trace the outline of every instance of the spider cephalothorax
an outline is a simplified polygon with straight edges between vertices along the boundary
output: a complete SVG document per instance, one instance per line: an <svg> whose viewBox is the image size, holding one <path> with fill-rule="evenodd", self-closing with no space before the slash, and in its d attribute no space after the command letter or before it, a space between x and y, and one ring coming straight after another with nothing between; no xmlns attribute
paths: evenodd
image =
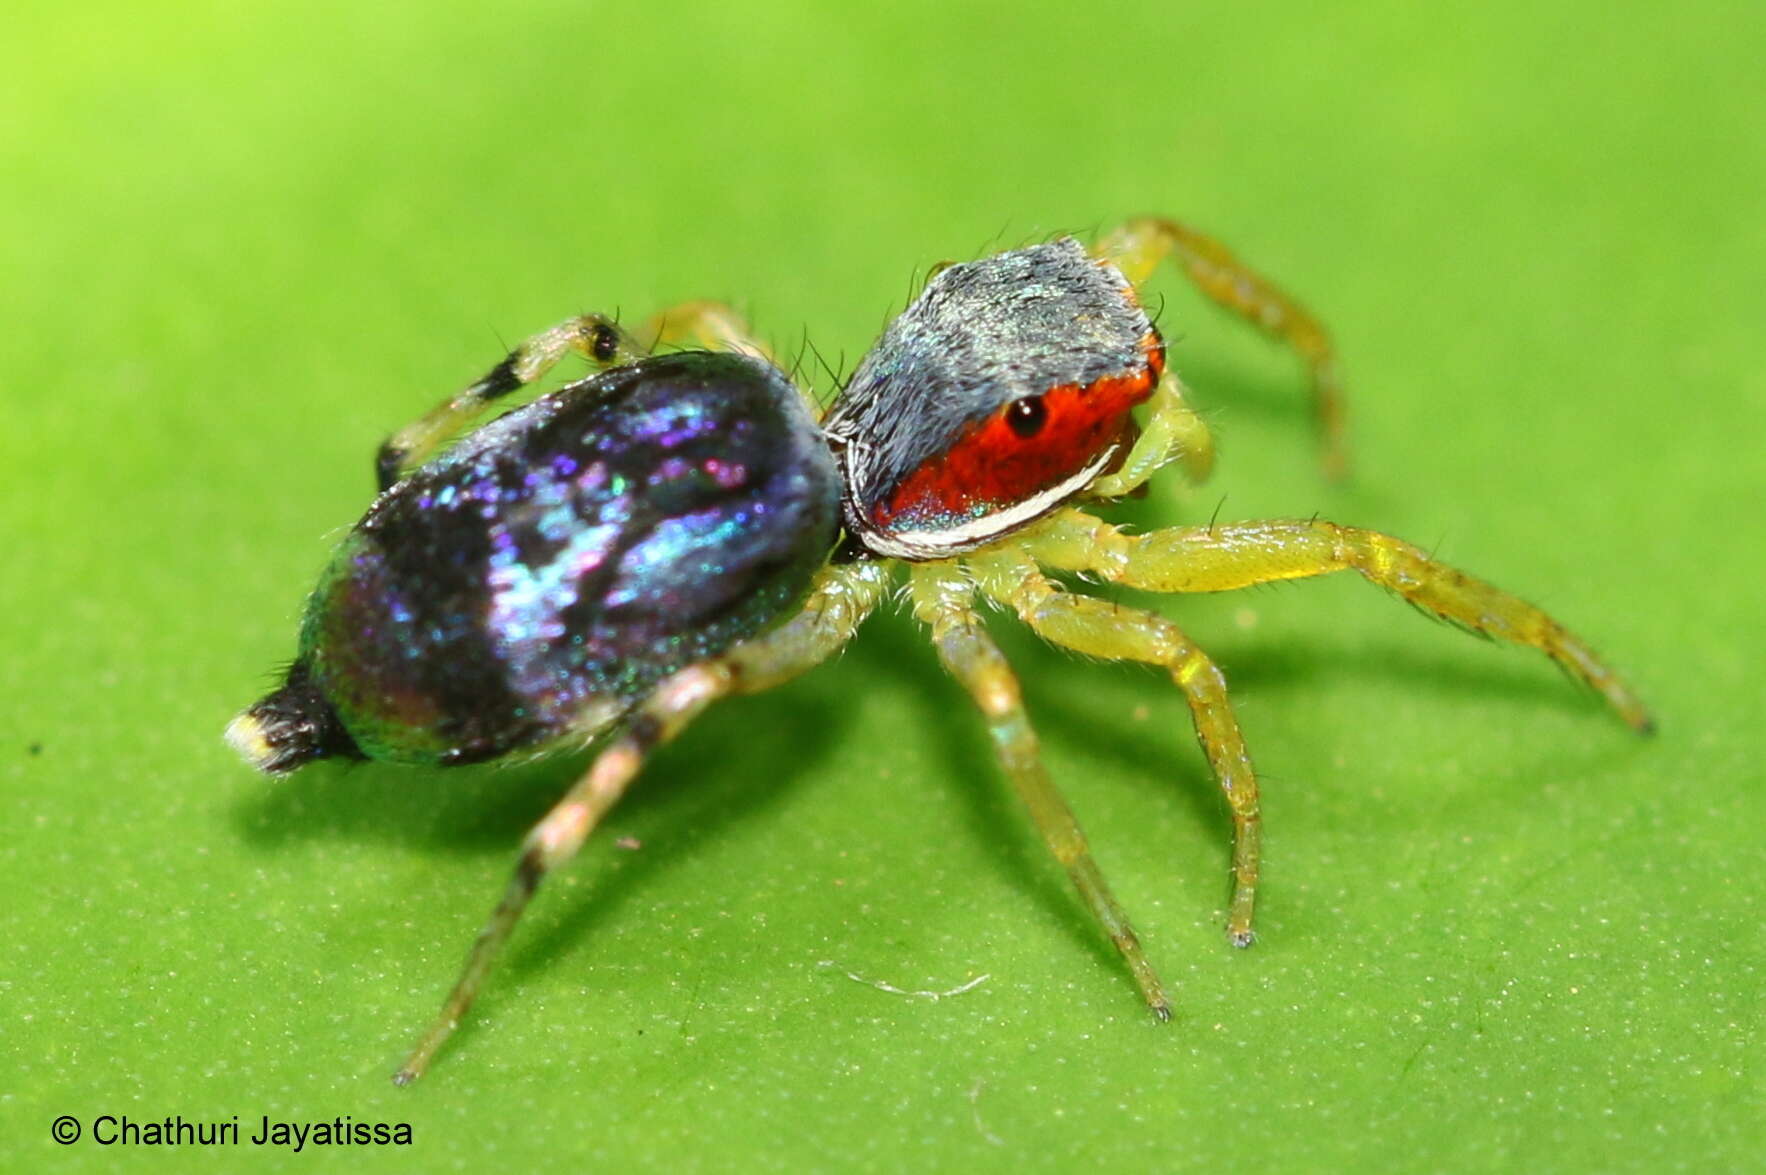
<svg viewBox="0 0 1766 1175"><path fill-rule="evenodd" d="M1164 368L1163 344L1128 283L1112 264L1092 258L1076 240L1065 239L944 268L886 329L856 371L823 424L844 469L846 526L859 541L878 554L913 559L937 558L973 550L1040 517L1091 482L1109 465L1132 426L1132 409L1149 397Z"/></svg>
<svg viewBox="0 0 1766 1175"><path fill-rule="evenodd" d="M1234 820L1228 939L1249 946L1259 871L1261 821L1257 780L1219 668L1166 616L1067 589L1057 572L1155 592L1209 592L1349 570L1458 625L1538 649L1599 692L1638 731L1650 730L1649 715L1624 682L1553 618L1391 536L1316 519L1220 523L1131 534L1069 504L1130 494L1168 463L1204 476L1213 452L1134 290L1163 256L1175 256L1204 292L1290 344L1310 365L1327 471L1343 468L1342 419L1334 353L1318 321L1212 240L1170 220L1139 219L1110 234L1090 253L1069 238L944 269L887 329L818 429L789 383L731 310L709 302L676 307L627 334L603 316L579 316L526 341L480 380L382 445L376 466L385 492L342 544L309 604L299 654L283 686L236 718L227 737L260 770L280 773L329 755L453 763L613 733L578 783L529 834L513 877L442 1010L395 1079L419 1076L469 1007L492 960L544 876L575 853L657 747L716 698L778 685L836 653L906 571L908 602L988 726L1001 766L1095 920L1118 948L1153 1014L1170 1017L1165 990L1042 762L1015 676L981 621L980 597L1007 608L1048 641L1084 654L1158 666L1180 691ZM532 381L573 351L608 371L570 385L444 448L486 404ZM649 358L658 346L686 341L707 351ZM826 562L843 511L849 540Z"/></svg>

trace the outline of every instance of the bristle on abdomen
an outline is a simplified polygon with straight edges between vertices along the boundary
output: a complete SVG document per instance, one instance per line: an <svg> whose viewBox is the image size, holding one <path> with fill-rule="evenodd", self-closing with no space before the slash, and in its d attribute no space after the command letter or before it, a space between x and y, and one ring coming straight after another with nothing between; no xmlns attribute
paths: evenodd
<svg viewBox="0 0 1766 1175"><path fill-rule="evenodd" d="M311 680L305 664L297 663L290 671L286 683L235 717L223 734L227 742L256 769L269 774L284 774L314 760L330 757L363 758L362 753L342 725L329 701Z"/></svg>

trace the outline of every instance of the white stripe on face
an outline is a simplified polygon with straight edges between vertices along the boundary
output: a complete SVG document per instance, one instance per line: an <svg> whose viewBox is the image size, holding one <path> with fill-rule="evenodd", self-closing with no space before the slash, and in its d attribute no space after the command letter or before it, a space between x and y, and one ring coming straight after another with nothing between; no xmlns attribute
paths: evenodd
<svg viewBox="0 0 1766 1175"><path fill-rule="evenodd" d="M936 559L971 551L1008 532L1036 519L1081 489L1104 471L1118 447L1112 444L1090 464L1076 474L1052 487L1000 511L953 526L935 530L882 532L866 526L860 527L860 539L869 550L886 556L915 560Z"/></svg>

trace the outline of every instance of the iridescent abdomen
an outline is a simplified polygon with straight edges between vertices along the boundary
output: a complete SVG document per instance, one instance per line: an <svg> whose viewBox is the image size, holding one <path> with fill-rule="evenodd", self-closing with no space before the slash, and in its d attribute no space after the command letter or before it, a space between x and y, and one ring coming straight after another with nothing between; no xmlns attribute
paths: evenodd
<svg viewBox="0 0 1766 1175"><path fill-rule="evenodd" d="M385 492L341 545L308 606L300 657L360 751L374 758L456 763L475 761L579 731L619 712L665 675L768 628L799 601L834 541L839 509L838 477L825 443L788 380L770 365L737 354L682 353L650 359L576 383L492 422Z"/></svg>

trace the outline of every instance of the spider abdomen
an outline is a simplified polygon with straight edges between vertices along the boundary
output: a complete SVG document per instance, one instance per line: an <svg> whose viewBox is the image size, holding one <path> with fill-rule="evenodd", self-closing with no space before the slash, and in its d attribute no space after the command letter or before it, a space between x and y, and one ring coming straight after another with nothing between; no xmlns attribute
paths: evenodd
<svg viewBox="0 0 1766 1175"><path fill-rule="evenodd" d="M834 541L838 516L838 472L794 388L772 366L735 354L683 353L644 360L573 384L494 421L386 491L338 548L308 605L292 686L320 696L347 737L328 751L391 760L464 764L546 742L617 714L666 675L764 629L797 604Z"/></svg>

